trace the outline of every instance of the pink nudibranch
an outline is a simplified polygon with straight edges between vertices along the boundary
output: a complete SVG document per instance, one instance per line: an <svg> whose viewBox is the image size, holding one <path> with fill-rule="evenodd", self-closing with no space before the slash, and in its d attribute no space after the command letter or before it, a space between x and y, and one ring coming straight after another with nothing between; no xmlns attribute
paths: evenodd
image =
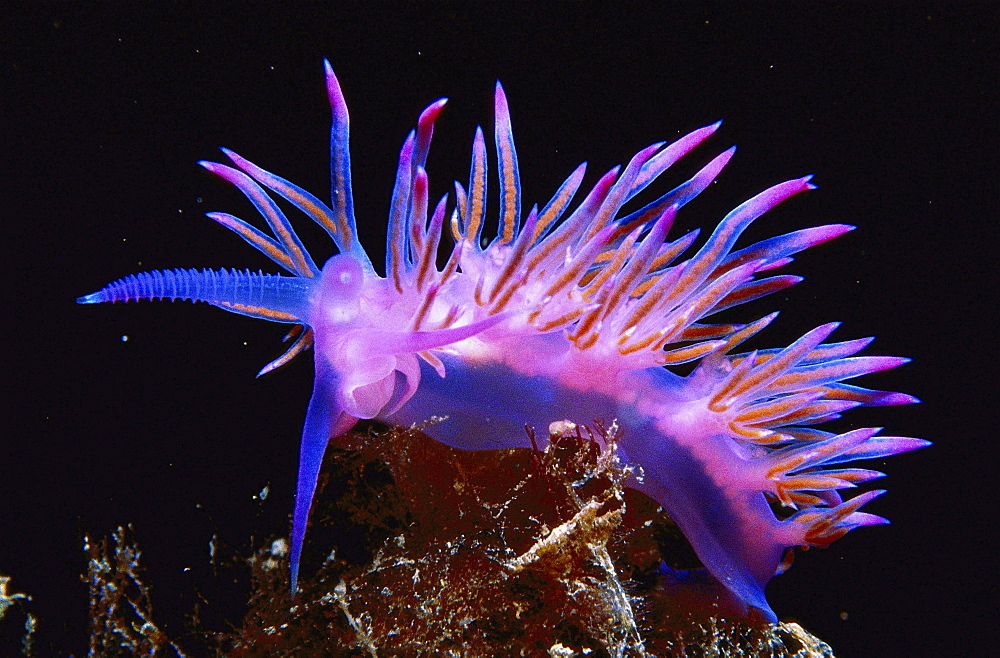
<svg viewBox="0 0 1000 658"><path fill-rule="evenodd" d="M225 149L233 165L200 163L243 191L269 224L273 237L232 215L208 213L292 274L284 276L233 270L162 270L131 275L77 301L84 303L164 298L203 301L237 313L301 326L289 350L261 371L267 373L314 346L315 382L304 425L291 538L291 591L296 592L308 517L326 445L361 419L376 418L401 427L445 417L425 430L433 438L462 450L531 447L523 428L566 419L582 424L617 419L622 428L618 454L636 471L628 484L656 499L679 525L708 571L741 601L775 620L763 590L781 568L786 551L798 546L825 546L854 528L887 521L858 509L883 491L872 490L845 501L838 492L883 475L876 471L842 466L848 462L887 456L929 445L918 438L882 436L872 427L837 435L813 427L853 407L916 403L912 396L848 385L845 380L905 363L895 357L855 356L871 339L824 342L837 325L820 325L784 349L733 350L766 327L776 313L746 324L708 324L706 317L795 284L800 277L763 274L792 261L791 255L853 229L840 223L797 231L733 250L738 237L752 221L786 198L814 187L806 177L775 184L731 211L693 256L681 258L697 239L697 230L666 242L675 214L716 179L735 149L722 152L687 181L627 215L620 210L671 165L715 132L719 123L696 130L669 145L655 143L600 178L581 203L569 209L584 176L584 164L573 171L545 206L522 213L518 167L506 97L498 83L495 96L495 139L500 195L498 231L488 245L482 237L487 196L486 146L481 128L475 133L468 189L457 183L450 213L447 195L430 210L425 162L442 99L428 106L404 142L391 201L384 277L378 274L358 239L352 201L347 109L337 78L326 62L327 87L333 116L331 136L332 205ZM270 194L283 197L326 230L338 250L320 270ZM437 252L445 231L455 243L442 267ZM670 366L696 361L689 375L676 374Z"/></svg>

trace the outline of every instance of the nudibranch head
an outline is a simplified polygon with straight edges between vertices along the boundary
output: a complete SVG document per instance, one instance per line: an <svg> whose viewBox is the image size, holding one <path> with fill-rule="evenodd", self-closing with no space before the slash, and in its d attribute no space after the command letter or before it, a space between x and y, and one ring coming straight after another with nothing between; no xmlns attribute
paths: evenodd
<svg viewBox="0 0 1000 658"><path fill-rule="evenodd" d="M402 146L390 208L384 274L377 273L359 240L353 206L348 145L349 117L339 83L327 62L327 88L332 110L331 151L332 198L329 206L312 194L224 149L232 165L201 163L245 193L269 226L271 235L230 214L209 213L293 276L220 270L168 270L129 276L79 300L83 303L161 298L204 301L233 312L296 325L292 347L261 371L269 372L314 346L315 384L304 426L291 541L291 586L296 591L306 525L326 444L362 419L376 418L402 426L445 417L426 432L443 443L467 450L530 446L523 428L567 420L580 424L617 419L622 427L618 454L639 474L629 484L654 498L678 523L707 569L737 600L774 618L763 593L768 580L786 567L788 550L798 546L825 546L854 528L886 521L859 509L882 492L875 489L844 501L839 492L883 475L845 463L881 457L929 445L920 439L881 436L873 427L837 434L815 428L857 405L882 406L916 402L912 396L862 388L843 381L904 363L893 357L856 356L871 339L825 342L836 324L821 325L785 348L735 352L737 347L767 327L776 313L745 324L705 321L714 314L794 285L800 277L768 273L791 262L793 254L852 230L843 223L804 229L738 248L735 244L750 223L787 198L815 187L808 176L789 180L761 192L733 210L691 256L698 231L667 241L675 216L715 180L735 151L724 150L686 181L628 214L621 210L674 163L718 130L719 122L694 131L670 144L655 143L601 177L578 205L571 204L585 177L583 164L571 173L547 203L524 212L508 104L500 84L495 88L495 142L500 211L496 236L484 240L488 170L484 131L476 129L468 185L456 183L453 205L445 195L431 208L425 162L443 99L426 108ZM319 270L273 196L278 195L326 230L338 252ZM445 232L455 243L445 260L437 257ZM670 368L695 363L687 376Z"/></svg>
<svg viewBox="0 0 1000 658"><path fill-rule="evenodd" d="M364 287L364 271L362 265L354 257L344 254L338 254L329 258L323 268L312 297L309 301L311 314L308 320L309 326L323 332L334 327L346 326L357 321L361 308L361 297Z"/></svg>

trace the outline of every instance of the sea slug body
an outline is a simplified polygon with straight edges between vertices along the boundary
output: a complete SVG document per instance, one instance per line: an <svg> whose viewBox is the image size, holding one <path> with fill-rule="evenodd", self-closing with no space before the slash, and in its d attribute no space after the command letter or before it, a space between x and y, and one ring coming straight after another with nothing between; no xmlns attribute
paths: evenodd
<svg viewBox="0 0 1000 658"><path fill-rule="evenodd" d="M655 143L601 177L576 207L570 204L584 177L584 165L572 172L547 204L524 211L507 100L498 83L495 96L495 139L501 209L496 236L487 242L482 237L487 199L487 148L481 128L474 135L469 186L456 183L453 205L446 196L431 208L424 165L443 98L426 108L403 144L390 208L384 276L379 274L358 239L352 201L347 108L337 79L326 63L327 86L333 117L331 137L332 205L225 149L232 165L200 163L242 190L265 219L273 236L230 214L209 213L293 276L230 270L162 270L131 275L77 301L90 303L166 298L206 302L233 312L295 325L293 346L260 372L269 372L313 347L316 378L304 425L291 538L291 588L295 593L308 516L328 440L373 417L402 427L444 416L425 432L446 445L472 450L531 446L524 425L544 428L562 418L581 424L617 419L622 428L620 455L635 471L629 485L653 497L677 522L708 571L739 600L775 620L763 591L794 546L825 546L856 527L887 522L859 509L883 491L871 490L844 501L839 492L883 475L845 463L887 456L929 445L920 439L879 435L879 429L864 428L837 435L814 427L853 407L915 403L913 396L862 388L843 381L905 363L901 358L857 355L872 339L825 342L837 324L816 327L785 348L734 352L777 317L774 313L745 324L707 323L711 315L795 284L799 277L767 273L792 261L793 254L852 230L843 223L804 229L735 249L737 239L750 223L781 201L813 187L808 177L786 181L761 192L732 211L691 256L697 231L666 241L676 213L714 181L735 150L716 156L689 180L627 215L621 209L664 171L716 131L718 123L696 130L671 144ZM281 197L325 228L338 252L319 269L271 194ZM455 242L442 265L437 254L444 232ZM690 375L679 375L672 366L694 362Z"/></svg>

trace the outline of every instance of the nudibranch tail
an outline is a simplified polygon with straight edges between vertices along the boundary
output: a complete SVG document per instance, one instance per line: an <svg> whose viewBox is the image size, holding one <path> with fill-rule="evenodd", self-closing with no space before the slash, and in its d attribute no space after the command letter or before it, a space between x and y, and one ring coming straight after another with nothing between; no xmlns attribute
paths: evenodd
<svg viewBox="0 0 1000 658"><path fill-rule="evenodd" d="M790 548L801 546L825 547L854 528L888 522L858 509L883 492L867 492L844 502L838 492L883 476L879 471L839 466L848 462L888 456L930 445L919 438L877 436L880 428L865 428L837 435L810 427L839 417L842 412L860 405L879 406L917 402L914 397L842 384L843 380L897 366L907 360L891 357L854 357L871 339L823 343L838 324L832 323L814 329L786 348L730 355L723 349L705 358L688 378L695 395L689 399L663 400L649 437L641 433L622 436L621 447L632 464L643 471L634 486L658 500L683 529L705 566L743 601L759 609L770 619L776 619L763 594L767 582L786 567Z"/></svg>
<svg viewBox="0 0 1000 658"><path fill-rule="evenodd" d="M508 98L498 82L494 98L494 141L499 213L494 237L485 240L488 167L485 133L475 129L468 184L455 183L453 203L446 194L432 205L426 163L435 125L446 99L429 104L403 142L390 201L384 273L376 272L358 237L351 188L348 112L338 79L325 61L331 115L331 204L224 148L230 164L200 163L242 191L267 223L269 233L229 213L208 213L292 276L220 270L166 270L130 276L78 301L85 303L162 298L204 301L245 315L294 324L290 349L260 372L269 372L314 346L315 382L303 432L291 538L291 592L296 592L309 513L327 443L362 419L375 418L404 427L446 417L425 431L436 440L464 450L530 446L524 426L544 427L556 420L621 422L620 455L636 471L629 485L650 495L674 518L709 572L741 602L774 619L763 590L771 577L787 568L793 547L826 546L854 528L886 521L860 509L883 491L867 491L845 501L841 492L882 476L879 471L845 466L850 462L879 458L929 445L921 439L880 435L873 427L835 434L815 427L858 405L883 406L917 402L912 396L844 383L856 377L901 365L906 359L858 355L871 339L825 342L837 324L821 325L784 348L734 352L775 320L775 312L745 324L712 320L717 313L795 285L801 277L768 273L793 261L794 254L853 230L845 223L803 229L736 248L748 225L779 203L814 187L809 176L786 181L763 191L731 211L692 255L698 230L667 240L677 214L713 183L735 152L733 147L715 156L690 178L635 210L622 210L677 161L718 131L719 122L698 129L669 144L656 142L601 176L574 207L587 167L579 165L544 205L524 206ZM320 269L299 239L281 205L287 202L324 228L336 252ZM443 263L437 258L444 232L455 242ZM683 376L669 367L693 361L691 373Z"/></svg>

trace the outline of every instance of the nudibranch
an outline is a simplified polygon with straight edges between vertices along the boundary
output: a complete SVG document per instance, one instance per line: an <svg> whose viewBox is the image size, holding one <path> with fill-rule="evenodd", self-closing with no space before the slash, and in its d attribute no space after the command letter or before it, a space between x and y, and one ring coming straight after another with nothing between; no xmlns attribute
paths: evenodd
<svg viewBox="0 0 1000 658"><path fill-rule="evenodd" d="M474 135L468 188L456 182L454 204L445 196L430 208L425 164L435 122L446 101L438 100L424 110L403 144L390 207L384 275L379 274L359 241L352 203L348 113L338 80L326 62L326 82L332 113L331 148L332 201L329 206L312 194L224 149L233 166L203 161L202 166L240 188L264 218L273 236L228 213L208 213L292 275L220 269L151 271L128 276L78 300L82 303L159 299L201 301L248 316L295 325L292 347L260 372L269 372L313 347L316 380L304 423L291 534L291 589L294 594L309 513L326 445L365 418L404 426L442 419L424 430L436 440L463 450L531 447L525 426L544 427L560 419L585 424L616 419L622 428L618 455L634 470L628 485L654 498L678 524L707 570L741 602L775 620L763 590L794 547L824 547L856 527L888 522L860 509L884 491L872 490L845 500L839 492L884 475L876 471L845 466L848 462L888 456L929 445L921 439L880 435L877 427L835 434L814 427L858 405L879 406L917 402L914 396L847 385L844 380L903 364L906 358L857 355L872 339L825 342L837 324L820 325L785 348L733 351L775 319L774 313L745 324L706 322L713 314L796 284L800 277L768 274L793 260L793 254L854 229L852 225L834 224L800 230L735 249L738 238L751 222L785 199L814 187L806 176L764 190L729 213L693 255L684 256L697 240L697 230L670 241L666 240L676 213L714 181L735 151L723 151L687 181L626 215L621 209L678 160L716 131L718 123L694 131L669 145L655 143L601 177L578 205L570 204L584 177L584 164L571 173L546 205L524 211L507 99L499 83L495 91L495 139L499 189L499 219L495 237L483 238L487 197L487 148L481 128ZM283 198L325 229L338 250L320 269L307 252L273 195ZM455 242L446 258L437 258L443 232ZM692 362L693 370L681 375L674 366Z"/></svg>

